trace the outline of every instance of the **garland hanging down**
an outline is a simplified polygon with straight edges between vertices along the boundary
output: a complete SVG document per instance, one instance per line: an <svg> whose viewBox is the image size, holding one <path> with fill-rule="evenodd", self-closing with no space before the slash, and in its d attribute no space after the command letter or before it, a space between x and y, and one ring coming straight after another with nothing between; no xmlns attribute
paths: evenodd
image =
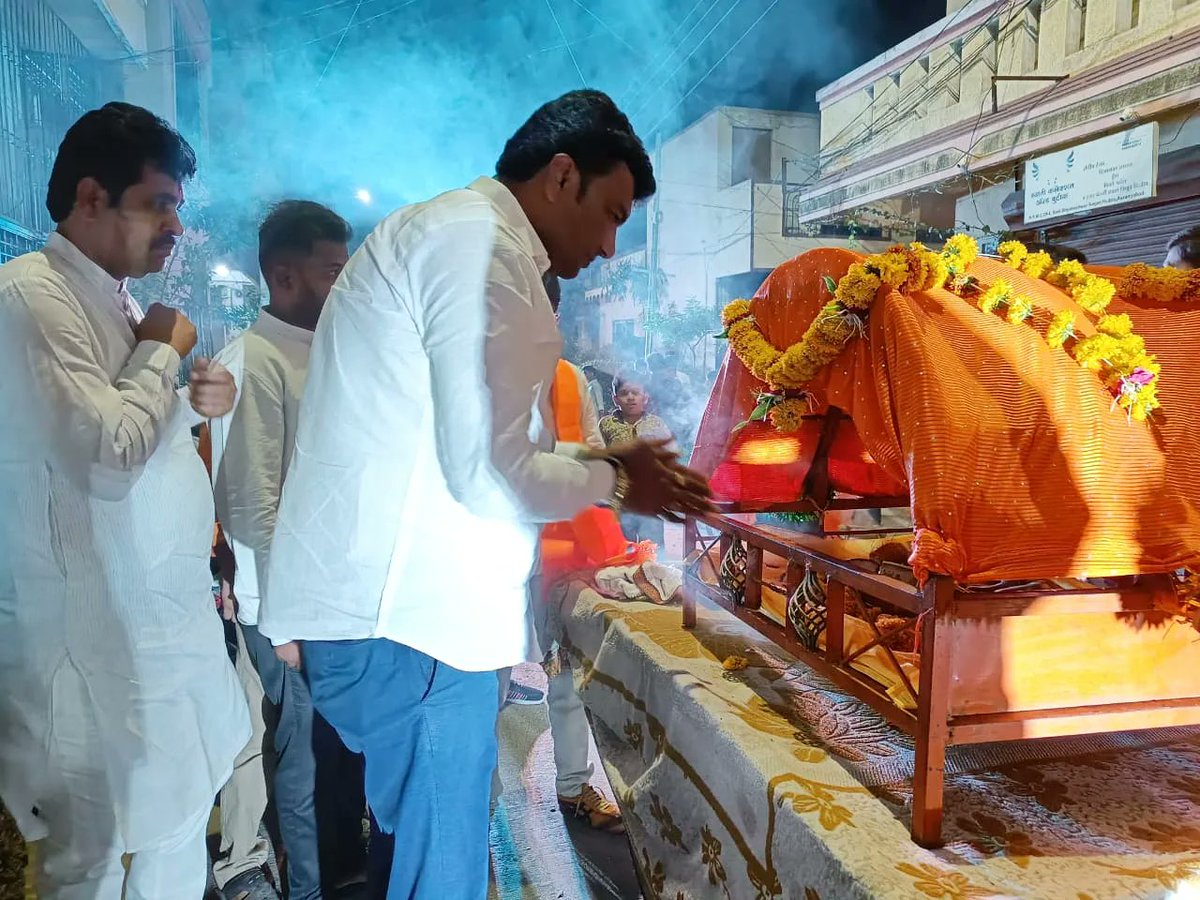
<svg viewBox="0 0 1200 900"><path fill-rule="evenodd" d="M755 418L767 418L778 431L798 431L810 404L802 389L857 336L864 336L867 315L884 287L906 295L944 287L962 296L973 295L981 311L991 314L1002 311L1012 325L1033 321L1034 302L1000 278L986 288L966 272L980 255L974 238L959 233L948 240L939 254L921 244L899 245L852 265L838 282L826 276L824 286L832 295L800 340L782 351L772 345L755 322L749 301L739 298L723 308L722 318L732 350L755 377L769 386L769 392L760 395ZM1007 265L1062 289L1086 312L1097 317L1095 336L1078 338L1075 313L1067 309L1054 315L1044 336L1050 348L1065 350L1082 366L1096 372L1113 396L1113 406L1123 409L1132 420L1143 422L1159 405L1157 394L1158 365L1126 315L1106 315L1106 310L1117 291L1112 282L1086 271L1080 263L1069 260L1056 265L1046 252L1031 253L1018 241L1002 243L998 252ZM1191 296L1192 278L1159 277L1155 269L1131 267L1122 287L1176 298Z"/></svg>

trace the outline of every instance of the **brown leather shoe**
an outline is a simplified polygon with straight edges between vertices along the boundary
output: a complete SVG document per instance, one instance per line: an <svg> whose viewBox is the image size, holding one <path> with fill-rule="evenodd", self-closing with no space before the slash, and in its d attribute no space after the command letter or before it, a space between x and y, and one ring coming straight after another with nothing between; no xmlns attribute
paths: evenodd
<svg viewBox="0 0 1200 900"><path fill-rule="evenodd" d="M584 786L578 797L558 797L561 810L577 818L586 818L592 828L614 834L625 834L625 828L619 808L596 789L589 784Z"/></svg>

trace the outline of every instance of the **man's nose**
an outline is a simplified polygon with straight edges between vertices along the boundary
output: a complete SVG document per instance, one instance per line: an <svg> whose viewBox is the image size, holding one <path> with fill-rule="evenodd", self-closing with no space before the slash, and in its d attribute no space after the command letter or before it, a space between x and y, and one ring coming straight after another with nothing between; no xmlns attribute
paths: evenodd
<svg viewBox="0 0 1200 900"><path fill-rule="evenodd" d="M182 236L184 229L177 209L171 211L167 224L168 230L177 237Z"/></svg>

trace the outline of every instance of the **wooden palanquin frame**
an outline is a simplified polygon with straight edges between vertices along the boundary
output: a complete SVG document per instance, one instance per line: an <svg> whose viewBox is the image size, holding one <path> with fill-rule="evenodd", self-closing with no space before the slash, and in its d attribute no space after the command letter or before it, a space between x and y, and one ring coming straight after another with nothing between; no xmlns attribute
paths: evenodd
<svg viewBox="0 0 1200 900"><path fill-rule="evenodd" d="M745 585L740 598L703 580L689 565L683 593L683 628L695 628L699 597L719 605L914 738L916 748L911 832L914 842L931 848L942 844L944 766L948 746L1200 724L1200 640L1183 625L1172 635L1170 617L1158 601L1172 590L1168 575L1113 580L1115 589L1043 590L992 593L962 588L946 575L934 575L920 588L789 541L778 529L766 530L737 517L745 513L908 506L907 498L845 498L819 505L808 499L792 505L750 508L726 505L721 512L686 521L685 538L689 553L702 548L700 524L716 530L723 561L735 539L746 547ZM853 611L850 590L874 604L915 618L920 650L919 684L914 687L888 646L888 636L871 623L875 639L916 701L916 712L900 708L878 683L849 665L864 649L847 656L844 646L845 614ZM764 552L788 560L784 589L790 596L809 569L828 579L826 589L827 626L824 651L807 648L787 624L781 625L761 612ZM1107 647L1127 648L1130 667L1097 678L1097 660L1089 659L1091 636ZM806 486L807 497L828 496L825 441ZM1053 659L1044 690L1030 688L1029 668L1048 655ZM1005 682L1016 682L1015 697L1004 697Z"/></svg>

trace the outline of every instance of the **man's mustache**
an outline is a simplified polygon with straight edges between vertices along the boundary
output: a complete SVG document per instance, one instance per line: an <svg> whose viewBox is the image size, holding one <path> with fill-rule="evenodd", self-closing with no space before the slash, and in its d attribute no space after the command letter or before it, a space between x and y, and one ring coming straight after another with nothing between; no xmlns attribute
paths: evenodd
<svg viewBox="0 0 1200 900"><path fill-rule="evenodd" d="M161 249L165 249L169 252L173 252L175 247L176 241L172 236L155 241L151 248L156 250Z"/></svg>

